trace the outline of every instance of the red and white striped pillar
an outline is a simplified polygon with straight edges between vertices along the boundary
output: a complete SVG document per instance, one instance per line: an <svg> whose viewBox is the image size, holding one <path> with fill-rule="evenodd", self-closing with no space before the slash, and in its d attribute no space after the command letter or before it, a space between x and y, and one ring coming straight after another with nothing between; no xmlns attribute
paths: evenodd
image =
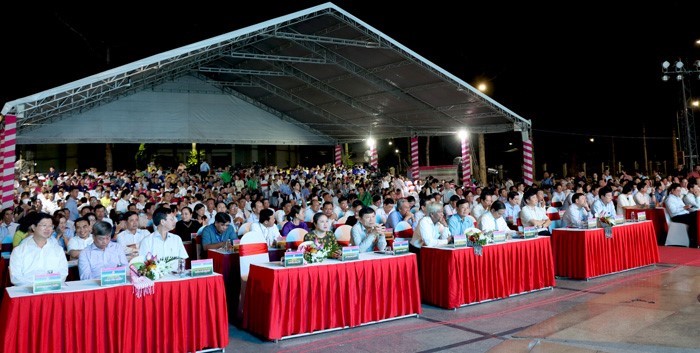
<svg viewBox="0 0 700 353"><path fill-rule="evenodd" d="M420 176L419 171L419 162L418 141L418 137L412 137L410 141L411 145L411 158L412 164L411 177L413 181L417 180Z"/></svg>
<svg viewBox="0 0 700 353"><path fill-rule="evenodd" d="M463 187L471 187L471 158L470 146L468 138L465 133L465 137L461 138L461 143L462 165L462 181Z"/></svg>
<svg viewBox="0 0 700 353"><path fill-rule="evenodd" d="M372 144L370 147L370 165L375 168L379 167L378 166L378 156L377 151L376 144Z"/></svg>
<svg viewBox="0 0 700 353"><path fill-rule="evenodd" d="M12 115L6 115L4 118L4 128L2 131L2 141L1 145L2 155L2 200L2 209L14 206L14 184L16 133L16 116Z"/></svg>
<svg viewBox="0 0 700 353"><path fill-rule="evenodd" d="M337 166L341 166L342 164L342 149L340 144L336 144L338 145L335 145L335 165Z"/></svg>
<svg viewBox="0 0 700 353"><path fill-rule="evenodd" d="M525 185L533 185L533 147L531 139L524 139L523 142L523 177Z"/></svg>

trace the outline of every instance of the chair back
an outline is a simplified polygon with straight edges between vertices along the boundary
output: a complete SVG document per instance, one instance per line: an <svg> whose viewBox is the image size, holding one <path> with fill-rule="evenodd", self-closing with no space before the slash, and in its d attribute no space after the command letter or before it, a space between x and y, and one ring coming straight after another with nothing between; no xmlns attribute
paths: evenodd
<svg viewBox="0 0 700 353"><path fill-rule="evenodd" d="M338 244L342 247L346 246L350 246L351 237L351 233L352 227L348 225L342 225L335 230L335 234Z"/></svg>
<svg viewBox="0 0 700 353"><path fill-rule="evenodd" d="M397 238L409 238L409 239L413 237L413 229L408 222L404 221L399 221L394 228L394 236Z"/></svg>
<svg viewBox="0 0 700 353"><path fill-rule="evenodd" d="M246 282L249 273L250 265L254 263L262 263L269 262L269 257L266 239L262 233L253 231L245 234L240 241L239 252L241 279Z"/></svg>
<svg viewBox="0 0 700 353"><path fill-rule="evenodd" d="M548 218L552 221L557 221L561 219L561 217L558 209L554 206L553 207L549 207L547 210L547 214Z"/></svg>
<svg viewBox="0 0 700 353"><path fill-rule="evenodd" d="M343 225L347 222L348 216L344 216L340 218L335 222L335 227L337 228Z"/></svg>
<svg viewBox="0 0 700 353"><path fill-rule="evenodd" d="M241 225L238 231L238 233L239 237L240 237L244 235L250 231L250 226L251 228L252 223L248 222L250 223L245 223Z"/></svg>
<svg viewBox="0 0 700 353"><path fill-rule="evenodd" d="M290 231L287 235L286 240L286 245L288 249L296 249L303 242L304 238L308 231L302 228L295 228Z"/></svg>

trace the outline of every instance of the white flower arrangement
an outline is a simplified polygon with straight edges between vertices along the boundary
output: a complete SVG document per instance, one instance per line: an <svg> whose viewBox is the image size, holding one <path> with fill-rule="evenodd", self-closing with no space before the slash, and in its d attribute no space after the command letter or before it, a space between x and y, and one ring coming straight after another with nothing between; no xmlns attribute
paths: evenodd
<svg viewBox="0 0 700 353"><path fill-rule="evenodd" d="M305 261L309 263L317 263L322 262L326 259L328 255L328 251L319 244L313 241L305 241L300 244L297 251L303 252Z"/></svg>
<svg viewBox="0 0 700 353"><path fill-rule="evenodd" d="M465 231L465 235L468 241L473 244L485 245L493 242L489 235L482 232L480 229L471 227L473 228L469 228Z"/></svg>

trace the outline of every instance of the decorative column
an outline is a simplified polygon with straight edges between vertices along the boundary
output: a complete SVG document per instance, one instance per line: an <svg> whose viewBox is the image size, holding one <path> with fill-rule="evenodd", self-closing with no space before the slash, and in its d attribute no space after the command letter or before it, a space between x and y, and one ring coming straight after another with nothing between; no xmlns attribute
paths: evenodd
<svg viewBox="0 0 700 353"><path fill-rule="evenodd" d="M531 139L527 139L523 141L523 177L525 185L533 185L533 147Z"/></svg>
<svg viewBox="0 0 700 353"><path fill-rule="evenodd" d="M335 165L337 166L341 166L342 164L342 149L340 144L336 144L338 145L335 145Z"/></svg>
<svg viewBox="0 0 700 353"><path fill-rule="evenodd" d="M462 183L463 187L471 187L471 158L470 145L468 136L465 132L464 135L460 138L461 142L462 166Z"/></svg>
<svg viewBox="0 0 700 353"><path fill-rule="evenodd" d="M4 118L4 128L2 129L1 136L2 144L1 142L3 168L2 179L2 205L3 209L14 206L14 185L16 134L16 116L12 115L6 115Z"/></svg>
<svg viewBox="0 0 700 353"><path fill-rule="evenodd" d="M412 137L410 141L411 145L411 158L412 162L411 177L413 181L417 180L420 176L419 169L419 162L418 141L418 137Z"/></svg>

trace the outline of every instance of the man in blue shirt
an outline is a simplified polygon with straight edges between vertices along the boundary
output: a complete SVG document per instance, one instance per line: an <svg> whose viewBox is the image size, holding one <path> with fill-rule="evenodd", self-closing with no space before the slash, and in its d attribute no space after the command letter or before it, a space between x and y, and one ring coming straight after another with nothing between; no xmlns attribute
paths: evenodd
<svg viewBox="0 0 700 353"><path fill-rule="evenodd" d="M396 207L396 211L392 212L388 215L387 220L385 224L386 228L390 228L394 229L399 222L406 221L412 228L414 225L414 216L411 211L411 207L407 199L399 199Z"/></svg>
<svg viewBox="0 0 700 353"><path fill-rule="evenodd" d="M464 235L467 229L475 227L475 221L473 217L469 215L470 212L468 200L464 199L460 199L456 204L457 213L451 216L448 221L448 228L451 235Z"/></svg>
<svg viewBox="0 0 700 353"><path fill-rule="evenodd" d="M225 212L218 212L214 217L214 223L211 224L205 227L202 232L202 243L203 253L210 249L217 249L222 247L230 240L232 241L238 239L237 234L231 226L231 218Z"/></svg>

